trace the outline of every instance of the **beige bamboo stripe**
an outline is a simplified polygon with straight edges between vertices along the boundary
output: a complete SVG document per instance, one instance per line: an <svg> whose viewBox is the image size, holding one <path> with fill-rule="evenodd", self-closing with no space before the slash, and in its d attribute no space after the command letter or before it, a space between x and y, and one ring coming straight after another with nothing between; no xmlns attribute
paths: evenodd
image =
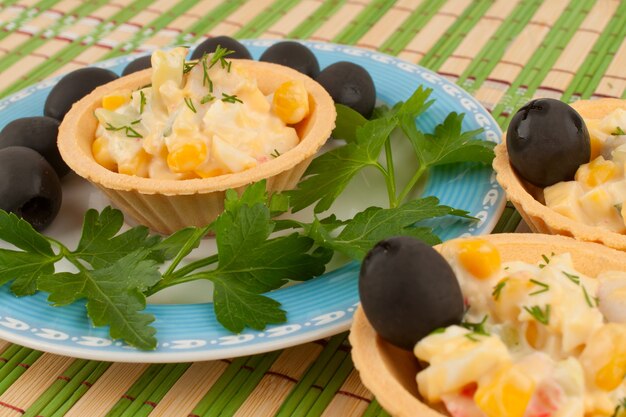
<svg viewBox="0 0 626 417"><path fill-rule="evenodd" d="M168 11L173 7L176 5L177 1L171 0L158 0L148 6L148 9L152 10L156 10L161 12L164 13Z"/></svg>
<svg viewBox="0 0 626 417"><path fill-rule="evenodd" d="M22 30L30 32L37 32L50 26L60 19L61 15L58 13L46 12L36 17L26 25L22 26Z"/></svg>
<svg viewBox="0 0 626 417"><path fill-rule="evenodd" d="M84 2L77 0L64 0L54 5L52 9L49 9L52 11L66 13L74 9L82 4Z"/></svg>
<svg viewBox="0 0 626 417"><path fill-rule="evenodd" d="M484 15L470 31L465 38L441 67L439 72L460 76L467 68L500 26L505 18L506 19L519 2L519 0L497 0L487 11Z"/></svg>
<svg viewBox="0 0 626 417"><path fill-rule="evenodd" d="M24 6L30 8L34 6L36 6L34 5L40 1L38 0L23 0L19 2L19 3Z"/></svg>
<svg viewBox="0 0 626 417"><path fill-rule="evenodd" d="M199 362L193 363L171 388L150 414L149 417L157 417L186 416L190 414L195 407L226 369L228 365L225 361L211 361L209 362Z"/></svg>
<svg viewBox="0 0 626 417"><path fill-rule="evenodd" d="M37 360L0 396L0 402L25 410L36 401L57 378L74 360L73 358L45 353ZM17 417L22 416L20 412L3 408L0 412L2 416L11 417Z"/></svg>
<svg viewBox="0 0 626 417"><path fill-rule="evenodd" d="M199 1L186 12L185 15L191 16L196 18L200 18L211 12L211 11L224 2L224 0L203 0Z"/></svg>
<svg viewBox="0 0 626 417"><path fill-rule="evenodd" d="M437 41L457 19L457 16L461 14L466 7L470 5L471 0L448 0L437 13L408 44L403 52L398 55L401 58L413 62L418 62L432 47Z"/></svg>
<svg viewBox="0 0 626 417"><path fill-rule="evenodd" d="M144 371L148 366L148 364L139 364L113 363L107 370L65 415L65 417L94 417L105 416L106 414Z"/></svg>
<svg viewBox="0 0 626 417"><path fill-rule="evenodd" d="M405 21L412 13L407 9L399 9L395 8L388 11L377 23L373 25L367 33L361 38L357 44L358 46L373 49L378 49Z"/></svg>
<svg viewBox="0 0 626 417"><path fill-rule="evenodd" d="M0 12L0 22L3 23L7 23L12 21L16 18L18 17L22 10L18 8L12 7L8 7L10 8L5 9Z"/></svg>
<svg viewBox="0 0 626 417"><path fill-rule="evenodd" d="M483 83L474 95L488 110L501 100L511 82L513 82L523 67L530 59L549 31L549 26L554 24L568 4L568 0L554 0L542 4L536 11L531 19L531 23L525 27L508 48L500 62L496 65L489 77L491 81Z"/></svg>
<svg viewBox="0 0 626 417"><path fill-rule="evenodd" d="M162 15L158 12L151 9L149 10L144 10L131 17L127 22L127 23L136 25L140 26L144 26L161 16Z"/></svg>
<svg viewBox="0 0 626 417"><path fill-rule="evenodd" d="M574 77L577 70L583 63L595 43L615 12L619 4L617 0L601 0L597 2L583 21L579 30L575 33L570 41L562 52L555 64L542 83L542 86L564 91ZM593 30L593 32L586 31L586 29Z"/></svg>
<svg viewBox="0 0 626 417"><path fill-rule="evenodd" d="M313 33L310 38L316 40L330 41L334 38L357 16L370 2L370 0L364 0L356 3L347 2L332 16Z"/></svg>
<svg viewBox="0 0 626 417"><path fill-rule="evenodd" d="M269 6L274 1L270 0L260 0L256 1L247 2L224 20L212 28L209 35L213 36L226 35L231 36L241 28L246 23L254 18Z"/></svg>
<svg viewBox="0 0 626 417"><path fill-rule="evenodd" d="M237 411L234 417L261 417L275 415L293 387L301 377L309 366L318 356L322 350L322 346L317 344L309 343L308 344L297 346L284 350L270 368L268 372L264 375L259 383Z"/></svg>
<svg viewBox="0 0 626 417"><path fill-rule="evenodd" d="M333 398L325 410L321 417L328 417L341 416L352 417L362 416L370 403L364 399L370 400L374 397L361 383L357 370L354 368L337 393Z"/></svg>
<svg viewBox="0 0 626 417"><path fill-rule="evenodd" d="M2 72L2 77L0 77L0 90L7 88L20 78L24 74L28 72L37 66L46 61L46 58L32 55L28 55L12 66L8 69ZM19 69L15 69L15 65L19 65Z"/></svg>
<svg viewBox="0 0 626 417"><path fill-rule="evenodd" d="M3 340L0 339L0 354L4 352L8 347L12 345L12 343L7 341Z"/></svg>
<svg viewBox="0 0 626 417"><path fill-rule="evenodd" d="M305 0L300 2L277 21L261 36L264 38L283 38L298 26L319 8L324 3L320 0Z"/></svg>
<svg viewBox="0 0 626 417"><path fill-rule="evenodd" d="M626 89L626 39L624 39L621 45L604 75L596 89L596 93L605 95L616 96L621 96Z"/></svg>

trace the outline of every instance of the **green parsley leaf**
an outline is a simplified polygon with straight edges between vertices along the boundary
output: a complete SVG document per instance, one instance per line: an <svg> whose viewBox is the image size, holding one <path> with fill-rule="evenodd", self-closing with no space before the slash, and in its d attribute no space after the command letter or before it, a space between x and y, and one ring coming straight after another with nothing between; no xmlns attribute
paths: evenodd
<svg viewBox="0 0 626 417"><path fill-rule="evenodd" d="M108 207L100 213L93 209L88 210L85 215L81 238L77 247L73 254L77 257L87 262L94 268L104 268L129 253L140 248L149 248L157 244L160 240L160 236L150 236L147 228L143 226L138 226L118 234L124 222L122 213L118 210Z"/></svg>
<svg viewBox="0 0 626 417"><path fill-rule="evenodd" d="M356 141L356 129L367 122L366 118L356 111L349 107L341 104L336 103L335 106L337 112L336 125L332 133L332 137L336 139L343 139L348 143Z"/></svg>
<svg viewBox="0 0 626 417"><path fill-rule="evenodd" d="M346 225L337 237L332 237L330 233L332 229L319 221L315 220L308 233L320 244L338 251L358 260L362 259L371 248L379 241L394 236L411 236L430 244L440 243L440 239L435 235L430 227L419 227L414 224L423 220L450 215L465 216L466 212L456 210L444 205L439 205L439 200L433 196L411 201L395 208L387 209L376 207L370 207L354 216ZM342 224L333 221L329 223L334 228Z"/></svg>
<svg viewBox="0 0 626 417"><path fill-rule="evenodd" d="M286 192L290 199L293 211L297 212L317 202L314 209L316 213L322 212L328 209L357 173L366 166L374 166L378 164L378 157L387 138L396 126L396 122L391 122L385 119L378 119L364 124L356 130L357 141L333 150L315 158L305 173L305 179L298 184L298 189Z"/></svg>
<svg viewBox="0 0 626 417"><path fill-rule="evenodd" d="M144 349L152 349L156 347L155 329L150 325L154 320L153 315L142 313L147 302L142 292L160 280L161 276L156 261L146 259L149 249L140 249L132 252L103 268L95 270L89 270L83 267L76 273L65 272L40 276L37 288L49 293L48 300L56 306L69 304L81 299L87 299L87 312L95 326L110 326L110 335L116 339L122 339L131 345Z"/></svg>
<svg viewBox="0 0 626 417"><path fill-rule="evenodd" d="M41 275L54 273L54 264L58 258L31 252L14 251L5 249L0 249L0 286L12 280L13 282L11 289L15 295L20 296L31 295L36 292L37 280Z"/></svg>
<svg viewBox="0 0 626 417"><path fill-rule="evenodd" d="M213 301L217 319L226 329L236 333L243 331L246 326L258 330L262 330L269 324L276 324L286 322L286 312L280 308L280 303L268 297L249 291L238 282L230 282L226 279L217 276L212 278L214 285L214 297Z"/></svg>
<svg viewBox="0 0 626 417"><path fill-rule="evenodd" d="M462 132L462 121L465 115L452 112L446 118L444 122L436 127L434 134L425 134L418 130L413 117L406 115L400 117L400 126L411 142L421 165L427 168L440 165L461 162L479 162L488 165L493 159L494 155L493 151L494 143L474 138L481 130Z"/></svg>
<svg viewBox="0 0 626 417"><path fill-rule="evenodd" d="M44 256L53 256L54 254L49 241L44 236L39 233L26 221L13 214L0 209L0 238L22 250L35 253Z"/></svg>

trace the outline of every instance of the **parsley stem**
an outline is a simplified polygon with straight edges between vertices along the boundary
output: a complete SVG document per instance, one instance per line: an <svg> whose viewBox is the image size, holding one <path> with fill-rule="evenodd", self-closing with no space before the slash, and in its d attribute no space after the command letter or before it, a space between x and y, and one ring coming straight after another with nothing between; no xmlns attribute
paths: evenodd
<svg viewBox="0 0 626 417"><path fill-rule="evenodd" d="M204 272L199 272L199 273L187 275L172 275L170 279L163 279L143 293L146 297L150 296L169 287L192 281L203 279L207 279L208 274ZM206 258L202 259L189 264L187 267L194 265L194 269L200 268L201 266L206 266L216 262L218 259L217 254ZM184 268L176 272L178 273L184 269ZM204 265L199 264L204 263Z"/></svg>
<svg viewBox="0 0 626 417"><path fill-rule="evenodd" d="M377 162L371 165L375 166L382 174L385 178L386 186L388 194L389 202L391 208L395 207L395 191L394 193L395 185L390 185L391 178L389 172L379 163Z"/></svg>
<svg viewBox="0 0 626 417"><path fill-rule="evenodd" d="M391 139L392 138L388 137L385 143L385 151L387 170L386 180L389 198L389 204L390 208L395 208L397 205L396 196L396 192L395 171L393 161L391 143Z"/></svg>
<svg viewBox="0 0 626 417"><path fill-rule="evenodd" d="M176 279L188 274L202 267L208 266L218 261L218 255L216 254L211 256L197 260L186 265L178 270L174 272L168 270L164 275L164 280Z"/></svg>
<svg viewBox="0 0 626 417"><path fill-rule="evenodd" d="M409 182L404 188L399 196L396 200L397 204L401 204L406 198L410 192L414 187L425 172L426 172L427 168L425 164L421 164L417 170L414 175Z"/></svg>

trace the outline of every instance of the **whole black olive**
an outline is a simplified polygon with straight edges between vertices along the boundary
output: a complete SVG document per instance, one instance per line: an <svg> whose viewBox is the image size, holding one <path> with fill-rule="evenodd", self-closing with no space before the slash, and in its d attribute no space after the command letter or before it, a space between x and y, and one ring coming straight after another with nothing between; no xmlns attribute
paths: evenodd
<svg viewBox="0 0 626 417"><path fill-rule="evenodd" d="M151 68L151 55L147 55L138 58L132 61L126 66L122 72L122 76L123 76L149 68Z"/></svg>
<svg viewBox="0 0 626 417"><path fill-rule="evenodd" d="M376 97L375 87L372 79L368 72L362 67L356 64L350 62L340 61L329 66L320 72L316 79L327 91L336 103L339 103L347 106L358 112L366 118L370 117L374 108Z"/></svg>
<svg viewBox="0 0 626 417"><path fill-rule="evenodd" d="M263 53L259 59L261 61L270 62L286 66L294 69L313 78L317 77L320 71L319 64L315 56L309 48L297 42L291 41L287 41L277 43L271 46Z"/></svg>
<svg viewBox="0 0 626 417"><path fill-rule="evenodd" d="M464 312L464 301L460 286L452 269L445 259L429 245L410 237L394 237L380 242L366 255L361 267L359 281L359 291L362 307L368 320L379 335L390 343L407 350L412 350L417 342L438 328L461 323Z"/></svg>
<svg viewBox="0 0 626 417"><path fill-rule="evenodd" d="M227 58L248 59L252 59L251 54L245 46L233 38L226 36L218 36L216 37L208 38L197 46L192 54L191 59L199 59L206 53L212 53L216 50L218 45L229 50L234 51L234 53L227 56Z"/></svg>
<svg viewBox="0 0 626 417"><path fill-rule="evenodd" d="M30 223L37 230L41 230L47 227L58 214L62 199L62 191L60 181L53 168L38 152L26 147L15 146L5 148L0 150L0 208L8 212L14 213Z"/></svg>
<svg viewBox="0 0 626 417"><path fill-rule="evenodd" d="M545 187L561 181L572 180L579 166L589 162L591 153L589 133L581 116L570 106L558 100L546 98L531 100L519 110L512 119L507 130L506 143L511 164L522 177L531 183L540 187Z"/></svg>
<svg viewBox="0 0 626 417"><path fill-rule="evenodd" d="M105 84L118 78L116 74L111 71L105 69L94 67L88 67L76 70L64 76L51 90L46 100L44 107L44 115L54 118L61 121L65 115L70 109L74 103L93 91L98 86Z"/></svg>
<svg viewBox="0 0 626 417"><path fill-rule="evenodd" d="M35 116L16 119L7 124L0 133L0 149L12 146L22 146L30 148L41 154L50 164L54 169L59 177L66 175L70 170L61 157L57 145L57 141L59 122L58 120L44 116Z"/></svg>

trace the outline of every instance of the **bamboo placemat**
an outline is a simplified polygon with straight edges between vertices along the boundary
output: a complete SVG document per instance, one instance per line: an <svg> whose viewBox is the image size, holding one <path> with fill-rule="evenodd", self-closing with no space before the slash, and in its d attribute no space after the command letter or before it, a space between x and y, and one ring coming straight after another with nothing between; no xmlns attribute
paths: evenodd
<svg viewBox="0 0 626 417"><path fill-rule="evenodd" d="M45 78L69 71L103 59L162 46L193 43L207 36L228 35L240 38L300 38L351 44L392 54L430 68L446 76L474 94L491 111L502 127L506 126L515 109L533 97L547 96L571 101L583 97L626 97L626 2L617 0L366 0L155 0L2 0L0 8L0 98ZM51 355L0 341L0 416L18 417L101 416L306 416L387 416L370 393L361 384L351 361L345 333L332 338L275 352L230 360L181 364L128 364L97 362ZM514 231L521 217L508 206L494 232Z"/></svg>

